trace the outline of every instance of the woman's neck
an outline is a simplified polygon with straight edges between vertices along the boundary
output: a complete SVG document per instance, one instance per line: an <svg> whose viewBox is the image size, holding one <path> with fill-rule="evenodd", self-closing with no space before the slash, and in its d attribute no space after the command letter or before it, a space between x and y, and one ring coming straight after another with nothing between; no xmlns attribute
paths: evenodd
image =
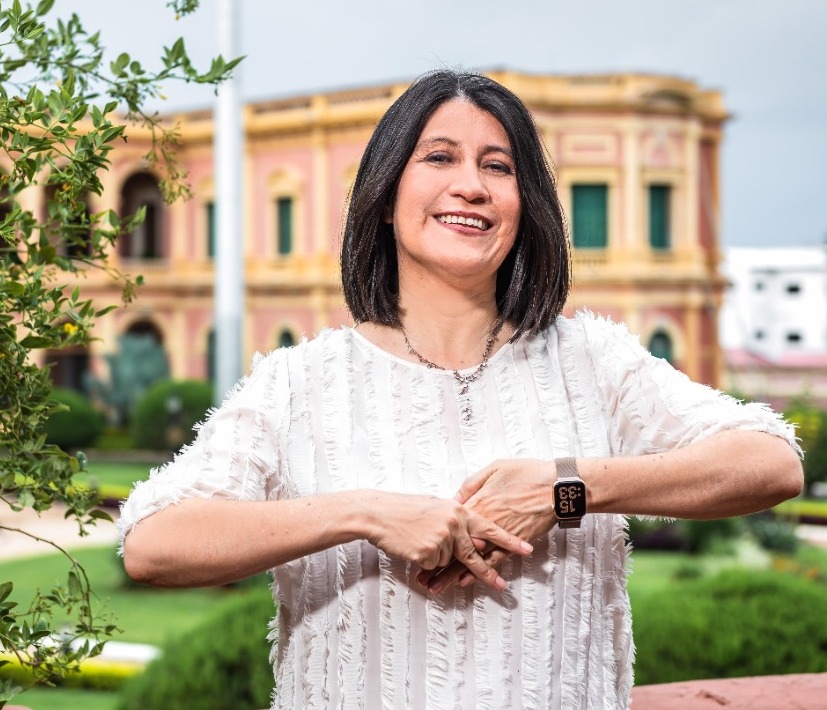
<svg viewBox="0 0 827 710"><path fill-rule="evenodd" d="M440 280L433 279L413 282L400 281L399 311L403 332L403 341L407 336L406 351L418 360L417 355L445 369L461 369L480 364L490 335L499 318L495 298L495 283L487 284L477 289L459 289ZM494 350L511 335L504 328L498 335ZM408 343L415 350L413 354L408 349Z"/></svg>

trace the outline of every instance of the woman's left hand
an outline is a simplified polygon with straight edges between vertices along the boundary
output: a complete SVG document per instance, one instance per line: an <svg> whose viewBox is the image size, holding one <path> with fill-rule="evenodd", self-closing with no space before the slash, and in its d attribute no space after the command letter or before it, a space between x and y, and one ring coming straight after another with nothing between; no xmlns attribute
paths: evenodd
<svg viewBox="0 0 827 710"><path fill-rule="evenodd" d="M526 459L509 459L496 461L478 473L466 479L456 495L456 500L520 538L529 541L547 533L556 521L553 512L553 485L556 478L556 469L553 461ZM419 583L436 593L459 580L463 586L472 582L473 578L467 579L467 569L460 562L455 561L442 570L422 570L417 577ZM474 540L480 551L486 550L484 557L491 566L497 566L510 554L502 549L486 547L485 543Z"/></svg>

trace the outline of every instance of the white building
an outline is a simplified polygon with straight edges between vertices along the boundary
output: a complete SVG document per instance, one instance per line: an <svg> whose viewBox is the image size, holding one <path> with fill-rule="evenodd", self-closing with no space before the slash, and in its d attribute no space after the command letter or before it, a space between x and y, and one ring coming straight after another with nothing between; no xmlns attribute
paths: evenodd
<svg viewBox="0 0 827 710"><path fill-rule="evenodd" d="M732 284L726 293L720 319L720 339L725 361L725 388L784 407L794 397L807 397L827 405L827 250L816 247L791 247L787 248L734 248L727 250L722 271Z"/></svg>

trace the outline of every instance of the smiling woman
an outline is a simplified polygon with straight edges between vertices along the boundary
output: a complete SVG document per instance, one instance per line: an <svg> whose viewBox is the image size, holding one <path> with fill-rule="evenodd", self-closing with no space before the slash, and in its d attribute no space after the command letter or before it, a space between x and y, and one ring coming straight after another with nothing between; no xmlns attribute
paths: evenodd
<svg viewBox="0 0 827 710"><path fill-rule="evenodd" d="M571 320L560 316L570 284L568 242L549 162L528 111L514 94L484 76L441 71L421 77L388 109L367 146L354 184L342 249L343 289L357 327L323 331L314 340L268 354L201 429L195 443L132 492L121 514L126 568L135 579L165 587L225 583L272 568L279 613L272 626L276 683L273 708L409 708L414 709L625 708L630 702L633 648L625 566L627 551L624 513L699 518L735 515L767 507L801 490L801 471L793 429L771 411L743 404L690 381L662 359L651 357L624 328L584 313Z"/></svg>

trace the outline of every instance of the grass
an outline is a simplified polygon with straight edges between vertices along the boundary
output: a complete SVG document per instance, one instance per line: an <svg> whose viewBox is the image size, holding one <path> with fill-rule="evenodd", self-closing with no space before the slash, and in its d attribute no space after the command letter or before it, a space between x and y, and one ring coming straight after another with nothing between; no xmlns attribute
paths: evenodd
<svg viewBox="0 0 827 710"><path fill-rule="evenodd" d="M33 710L115 710L118 700L118 693L98 691L76 690L56 688L35 688L26 691L14 697L10 703L27 707Z"/></svg>
<svg viewBox="0 0 827 710"><path fill-rule="evenodd" d="M116 556L114 547L78 550L74 554L86 570L99 601L99 605L114 614L116 622L124 634L116 636L117 640L162 645L167 638L197 626L219 601L227 598L228 594L244 592L217 588L177 590L161 590L135 586L127 586L120 559ZM56 582L66 584L70 564L60 555L51 555L28 559L0 562L0 581L12 580L15 586L10 598L26 608L38 586L44 593ZM68 617L56 617L56 625L69 621Z"/></svg>
<svg viewBox="0 0 827 710"><path fill-rule="evenodd" d="M123 499L128 495L136 481L145 480L154 464L142 463L126 463L108 462L98 463L90 462L87 471L76 475L74 479L76 483L85 486L92 486L98 489L105 499L116 500Z"/></svg>

